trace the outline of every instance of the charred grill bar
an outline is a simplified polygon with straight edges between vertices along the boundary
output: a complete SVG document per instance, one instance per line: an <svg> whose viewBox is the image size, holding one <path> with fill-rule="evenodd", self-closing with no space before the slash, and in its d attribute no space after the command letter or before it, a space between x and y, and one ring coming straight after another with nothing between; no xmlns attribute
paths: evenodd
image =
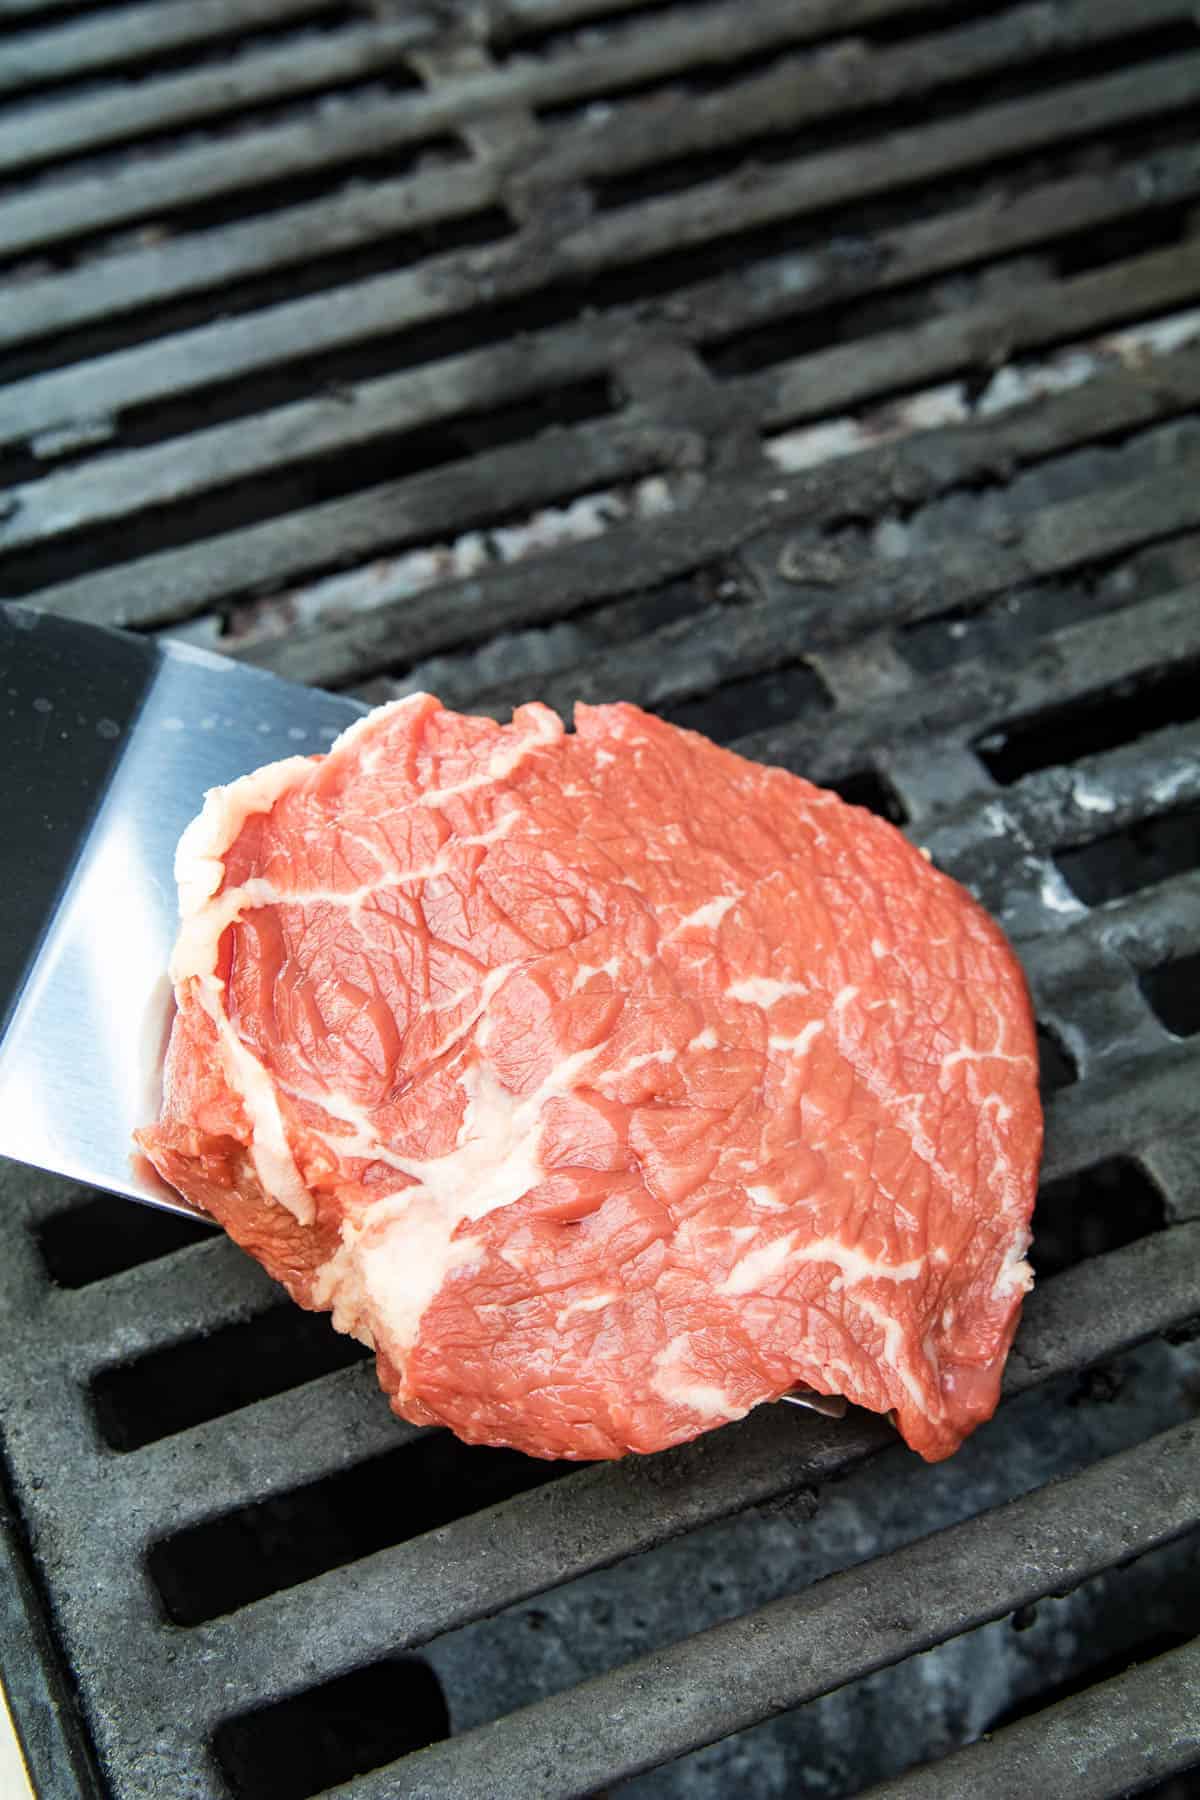
<svg viewBox="0 0 1200 1800"><path fill-rule="evenodd" d="M455 1446L391 1420L351 1346L279 1303L269 1281L222 1239L4 1168L0 1417L5 1467L4 1675L44 1795L355 1795L693 1794L789 1791L843 1694L886 1707L933 1644L1002 1676L989 1713L908 1711L907 1738L821 1772L831 1794L1002 1795L1035 1782L1077 1800L1170 1781L1199 1763L1195 1579L1179 1574L1200 1522L1193 1338L1200 1313L1200 144L1200 47L1191 0L947 5L944 0L506 0L482 6L289 0L0 0L0 589L81 618L180 633L288 675L381 698L424 684L458 707L627 696L888 812L1000 915L1021 944L1044 1035L1049 1145L1033 1294L996 1424L943 1471L910 1468L880 1421L773 1410L652 1461L566 1472ZM654 1623L653 1594L685 1570L708 1595ZM996 1646L1010 1616L1039 1650L1034 1674ZM1125 1581L1152 1623L1140 1637L1111 1622ZM1072 1650L1031 1625L1035 1603L1047 1601ZM735 1733L719 1764L686 1753Z"/></svg>

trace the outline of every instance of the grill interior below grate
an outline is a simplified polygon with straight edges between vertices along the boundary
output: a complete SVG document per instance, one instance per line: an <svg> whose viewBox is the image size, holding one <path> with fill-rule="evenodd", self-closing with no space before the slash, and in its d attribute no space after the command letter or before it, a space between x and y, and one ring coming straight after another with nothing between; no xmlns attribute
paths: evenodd
<svg viewBox="0 0 1200 1800"><path fill-rule="evenodd" d="M469 710L625 697L818 780L897 823L990 906L1017 938L1034 993L1049 1136L1031 1296L996 1421L946 1466L917 1466L879 1421L774 1407L661 1458L563 1469L399 1425L354 1346L299 1311L209 1229L1 1167L1 1665L43 1799L297 1800L340 1784L348 1800L615 1793L661 1800L880 1790L890 1796L1184 1794L1197 1779L1200 1436L1200 836L1200 43L1192 0L804 0L401 0L383 7L287 0L0 0L0 590L68 615L167 634L376 701L426 686Z"/></svg>

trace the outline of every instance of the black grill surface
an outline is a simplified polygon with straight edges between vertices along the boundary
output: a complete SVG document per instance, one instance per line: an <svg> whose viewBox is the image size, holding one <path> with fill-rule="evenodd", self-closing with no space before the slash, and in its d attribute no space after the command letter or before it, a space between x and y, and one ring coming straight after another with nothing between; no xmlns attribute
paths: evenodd
<svg viewBox="0 0 1200 1800"><path fill-rule="evenodd" d="M1 1170L2 1671L43 1800L274 1800L609 1794L679 1800L731 1795L1185 1795L1200 1759L1200 585L1200 43L1192 0L695 0L429 0L0 1L0 589L70 616L181 635L291 676L382 699L419 687L501 716L516 701L627 698L822 781L898 822L994 910L1019 942L1039 1016L1049 1137L1031 1296L997 1419L948 1464L926 1469L865 1414L833 1422L781 1405L663 1456L580 1471L466 1447L393 1420L354 1347L297 1311L223 1238L7 1165Z"/></svg>

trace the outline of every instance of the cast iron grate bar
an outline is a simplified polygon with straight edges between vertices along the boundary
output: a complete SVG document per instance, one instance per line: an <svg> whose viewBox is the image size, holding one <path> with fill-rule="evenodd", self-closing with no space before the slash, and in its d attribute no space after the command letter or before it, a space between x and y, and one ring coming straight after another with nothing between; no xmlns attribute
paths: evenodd
<svg viewBox="0 0 1200 1800"><path fill-rule="evenodd" d="M507 1504L261 1601L173 1640L177 1666L186 1665L194 1704L214 1681L213 1705L237 1709L408 1646L551 1585L783 1492L834 1476L893 1440L883 1423L863 1415L838 1427L806 1419L803 1429L783 1432L762 1413L704 1445L683 1447L650 1465L608 1466L568 1477ZM1190 1224L1163 1232L1070 1271L1041 1288L1010 1367L1005 1392L1018 1393L1189 1317L1200 1307L1194 1239L1199 1226ZM96 1517L124 1543L132 1510L138 1538L154 1529L151 1495L176 1527L183 1524L193 1503L186 1489L177 1490L170 1451L161 1464L153 1453L122 1457L106 1467L103 1492L95 1495ZM226 1421L179 1439L197 1446L183 1467L208 1465L206 1517L222 1484L252 1494L272 1463L269 1450L244 1474L237 1458L222 1474L218 1446L236 1442ZM259 1645L271 1643L270 1666L265 1668Z"/></svg>
<svg viewBox="0 0 1200 1800"><path fill-rule="evenodd" d="M252 1259L240 1257L231 1263L219 1234L210 1232L206 1241L158 1264L143 1264L85 1288L58 1291L50 1302L71 1316L74 1366L88 1373L117 1362L130 1362L154 1349L167 1347L227 1324L240 1323L264 1310L278 1298L278 1289Z"/></svg>
<svg viewBox="0 0 1200 1800"><path fill-rule="evenodd" d="M636 322L629 308L531 335L519 360L497 348L478 349L360 384L137 450L118 452L13 488L11 517L0 526L0 553L16 551L295 464L369 446L396 433L399 420L407 431L511 403L614 368ZM1151 165L1137 164L1103 178L1086 177L1033 192L998 224L991 204L891 235L877 243L879 264L863 258L842 280L831 265L825 286L820 259L810 259L814 304L834 286L865 284L874 293L990 255L1031 245L1056 230L1064 208L1080 226L1144 210ZM1113 278L1088 278L1052 292L1057 317L1035 326L1026 299L1018 328L1009 332L1015 349L1101 321L1119 291ZM85 371L74 372L82 387L74 403L102 411L119 389L124 410L181 396L176 375L168 391L154 358L139 358L142 376L127 356L112 359L98 389L89 392ZM949 339L917 358L913 376L935 375L951 368L973 335L1006 329L1005 315L995 309L967 314ZM1200 195L1200 151L1183 153L1178 162L1156 159L1156 196ZM854 400L854 390L820 378L821 359L813 357L802 378L786 364L778 376L809 392L808 409ZM767 270L749 271L740 304L747 325L788 303ZM678 302L689 322L680 335L702 345L712 311L713 283L679 293ZM202 336L164 346L162 364L173 372L186 343L197 357L188 378L197 388L206 383ZM45 378L36 378L9 403L28 429ZM261 361L272 353L262 315L251 315L262 337L247 337L247 351ZM728 388L735 403L753 402L758 390L733 381ZM58 405L59 380L40 416L49 420ZM720 326L727 330L732 308L721 307ZM1181 292L1173 269L1168 295ZM1124 281L1137 276L1136 266L1122 270ZM778 415L781 402L774 396L766 405Z"/></svg>
<svg viewBox="0 0 1200 1800"><path fill-rule="evenodd" d="M252 31L331 11L330 0L164 0L160 3L128 7L117 13L54 24L9 38L0 67L0 94L13 94L36 87L68 81L108 67L123 66L225 37L243 36Z"/></svg>
<svg viewBox="0 0 1200 1800"><path fill-rule="evenodd" d="M1012 1794L1043 1791L1070 1800L1110 1800L1111 1795L1141 1792L1150 1785L1195 1769L1200 1760L1200 1740L1195 1722L1200 1718L1200 1642L1192 1642L1005 1729L939 1763L917 1769L863 1795L863 1800L956 1800L968 1793L976 1800L1010 1800Z"/></svg>
<svg viewBox="0 0 1200 1800"><path fill-rule="evenodd" d="M232 281L369 242L396 228L409 202L409 185L385 182L353 196L333 196L218 231L194 232L146 251L114 254L73 273L29 281L14 288L0 342L16 343L208 289L222 288ZM661 154L663 121L659 120L640 153L620 114L611 129L581 129L549 160L549 151L534 165L542 190L572 192L595 171L619 160L624 165ZM821 179L811 205L846 203L889 171L889 159L861 149L806 161L811 174ZM529 257L521 258L521 238L497 268L510 295L520 290L521 266L533 263L526 280L531 292L557 274L544 235L532 227ZM177 196L192 201L220 174L229 153L219 148L187 154L178 170ZM348 156L380 149L378 109L370 107L355 122L322 122L317 136L333 131ZM971 158L971 136L958 128L957 135L918 139L927 179L953 169L955 156ZM250 166L259 180L303 173L286 162L287 135L278 133L249 166L242 146L231 171L245 181ZM762 95L736 84L721 96L725 134L734 140L744 134L747 118L759 117ZM489 278L488 267L461 266L459 291L441 294L441 312L460 310L472 276ZM1025 114L1006 112L1008 128L998 148L1020 153ZM80 228L92 226L101 196L90 189L79 198ZM1071 136L1060 115L1046 121L1048 146ZM737 184L726 185L734 222L742 219L744 194ZM27 228L43 232L47 223L44 200L38 209L26 208ZM658 229L648 236L645 255L668 243L660 207ZM476 181L496 190L497 173L485 163L474 170ZM295 153L311 158L314 134L306 129ZM1153 172L1142 185L1145 199L1152 201L1161 173ZM1132 120L1153 115L1153 96L1139 111L1133 94ZM418 184L411 190L413 202L431 190ZM446 282L460 265L444 264ZM1059 212L1058 227L1071 215Z"/></svg>
<svg viewBox="0 0 1200 1800"><path fill-rule="evenodd" d="M363 32L334 33L320 49L304 45L302 54L269 51L244 58L218 81L205 69L144 81L118 116L91 96L42 106L36 143L13 128L0 128L0 166L63 156L145 134L166 133L190 121L248 107L287 92L352 78L390 60L394 51L433 37L433 20L418 10L415 15ZM508 66L461 76L439 84L433 92L382 108L372 123L390 148L504 106L553 106L586 101L591 95L660 76L666 78L711 59L722 37L730 44L735 15L727 8L698 19L680 16L669 31L645 31L630 45L536 62L525 59ZM748 9L756 15L733 34L732 49L763 50L789 38L802 21L778 5ZM1149 25L1178 23L1187 13L1177 0L1151 0ZM882 0L880 17L897 10L896 0ZM1072 22L1074 31L1091 35L1095 28Z"/></svg>
<svg viewBox="0 0 1200 1800"><path fill-rule="evenodd" d="M438 136L498 107L559 105L708 62L732 60L748 51L782 47L803 32L803 13L771 0L765 4L679 16L668 26L645 31L626 51L585 54L462 76L431 93L382 98L356 110L356 117L311 128L265 126L247 142L152 152L136 171L72 178L70 169L38 198L0 205L0 255L78 233L92 234L226 192L275 181ZM875 105L1022 62L1127 36L1131 30L1187 21L1186 0L1149 0L1134 22L1115 0L1063 10L1058 31L1049 36L1036 6L914 46L881 50L863 66L851 91L835 71L818 64L752 82L743 94L722 92L650 136L634 131L555 135L534 167L520 173L524 183L562 185L704 150L746 136L747 116L737 102L752 104L750 118L760 133L778 116L789 128L846 111L851 104ZM0 168L19 161L28 136L0 123ZM411 48L430 36L430 23L418 16L402 25ZM110 107L105 131L116 133L125 110ZM381 44L393 59L403 41L395 32ZM188 78L199 100L207 90L202 75ZM40 158L49 147L39 131L31 147ZM270 92L272 69L268 63L258 85ZM59 135L81 126L68 114ZM248 100L256 83L242 72ZM326 59L331 72L338 66L330 49Z"/></svg>
<svg viewBox="0 0 1200 1800"><path fill-rule="evenodd" d="M260 311L255 320L231 320L109 354L72 371L51 372L11 385L2 396L0 442L14 443L71 420L109 418L134 403L239 376L297 356L365 341L372 336L565 284L574 285L665 253L676 256L690 235L710 241L731 231L797 219L893 187L903 152L915 179L938 180L959 168L978 168L1007 144L1012 151L1062 145L1075 131L1073 107L1088 110L1109 126L1153 117L1158 110L1200 93L1200 55L1181 58L1061 92L1053 98L1001 108L985 133L981 115L952 126L935 125L910 134L903 146L884 143L774 167L749 187L740 175L671 198L598 216L548 243L535 222L500 244L358 284L362 317L345 318L345 299L337 289ZM402 205L382 209L393 230L409 208L418 218L504 197L494 167L447 167L416 176L395 191ZM807 293L809 306L837 295L837 245L826 267L803 261L791 304ZM910 247L886 239L878 245L849 242L840 251L854 282ZM1170 157L1144 172L1140 197L1144 207L1175 195ZM934 270L954 260L942 233L913 231L914 248L935 240L925 253ZM1186 145L1177 161L1178 198L1186 199L1193 160ZM156 267L194 256L186 238L159 253ZM29 300L48 305L42 321L53 320L56 288L38 283ZM21 202L40 231L46 228L48 196ZM89 190L80 200L80 218L94 224L96 195ZM236 169L245 175L248 150L237 144ZM0 254L5 244L6 210L0 204ZM308 255L319 254L321 239L307 237ZM264 260L244 236L258 271ZM786 401L769 418L786 420ZM103 281L104 262L88 277ZM1003 246L1005 226L992 222ZM334 201L335 218L346 209Z"/></svg>
<svg viewBox="0 0 1200 1800"><path fill-rule="evenodd" d="M423 1799L494 1800L537 1792L548 1796L580 1796L816 1696L838 1685L1070 1586L1121 1560L1184 1534L1200 1520L1200 1426L1185 1424L1088 1470L861 1567L825 1579L807 1592L733 1621L440 1746L416 1753L410 1775ZM384 1769L360 1779L355 1800L382 1800L396 1777Z"/></svg>
<svg viewBox="0 0 1200 1800"><path fill-rule="evenodd" d="M0 172L6 173L161 131L173 130L206 119L361 80L394 68L403 56L432 31L429 21L420 17L358 27L238 57L230 66L177 73L121 87L119 105L110 93L42 104L35 113L0 121Z"/></svg>
<svg viewBox="0 0 1200 1800"><path fill-rule="evenodd" d="M149 1478L165 1509L169 1489L174 1489L174 1516L168 1520L164 1509L153 1527L147 1518L145 1531L163 1536L224 1518L244 1507L291 1495L296 1489L395 1451L420 1437L418 1429L396 1419L383 1404L373 1366L358 1361L349 1368L258 1401L237 1412L184 1430L160 1446L128 1453L110 1478L131 1502ZM247 1457L247 1442L261 1443L261 1451Z"/></svg>
<svg viewBox="0 0 1200 1800"><path fill-rule="evenodd" d="M1048 854L1058 847L1084 845L1105 831L1161 816L1178 806L1200 804L1200 727L1194 724L1139 736L1133 742L1069 769L1053 768L1028 775L1008 790L985 789L956 813L948 811L923 834L937 862L964 868L968 857L978 853L980 837L1003 816L1025 850ZM1086 909L1069 899L1064 906L1060 889L1051 908L1060 926L1067 914L1079 920ZM1128 902L1092 915L1103 924L1109 915L1136 917L1139 910ZM1088 802L1097 791L1111 806L1103 820ZM1038 865L1043 889L1046 865ZM999 875L1012 883L1011 871ZM1047 929L1044 917L1036 928Z"/></svg>
<svg viewBox="0 0 1200 1800"><path fill-rule="evenodd" d="M84 6L80 7L80 0L0 0L0 23L7 27L11 21L17 29L29 29L27 18L37 14L48 14L70 10L81 11L87 9L88 0L84 0ZM93 0L98 7L104 0Z"/></svg>
<svg viewBox="0 0 1200 1800"><path fill-rule="evenodd" d="M370 147L373 154L436 132L481 108L584 97L634 77L649 78L654 74L785 43L796 34L797 11L778 0L752 0L750 5L679 16L664 28L646 33L623 68L593 57L573 58L556 67L552 62L539 80L537 69L515 79L503 70L464 79L465 93L456 110L444 100L383 101L365 117L320 130L265 132L254 142L150 159L123 180L66 182L42 197L43 217L39 224L36 206L21 199L0 208L0 254L81 232L91 233L215 193L298 175L314 166L330 167Z"/></svg>
<svg viewBox="0 0 1200 1800"><path fill-rule="evenodd" d="M487 619L487 635L550 619L669 580L729 557L767 530L775 558L794 537L805 547L806 535L851 512L858 518L887 513L900 500L907 508L958 486L968 487L1099 437L1108 437L1194 406L1200 394L1200 356L1185 350L1164 361L1162 381L1151 384L1129 371L1105 376L1046 402L938 433L920 433L798 475L736 480L707 491L705 504L641 524L617 525L596 541L544 552L536 562L483 570L467 582L442 584L431 594L405 592L393 600L377 576L372 605L346 620L344 595L331 583L329 618L319 617L320 590L310 592L309 625L292 618L286 637L232 638L227 648L292 679L338 685L358 681L386 666L481 636L480 617ZM135 575L154 583L145 604L163 607L180 588L156 581L153 566L132 564L103 592L122 618ZM949 609L936 586L908 597L905 619L929 618ZM828 608L828 588L816 583L810 606L814 622L839 618L851 597L843 594L835 612ZM870 617L853 621L856 631L880 625L892 610L877 601ZM186 570L190 579L203 580L206 564ZM788 583L796 606L804 584Z"/></svg>
<svg viewBox="0 0 1200 1800"><path fill-rule="evenodd" d="M940 694L905 692L840 718L835 724L793 724L742 736L740 748L758 758L836 775L857 765L875 744L934 736L965 746L997 732L1028 747L1025 773L1081 759L1099 748L1114 748L1142 734L1152 723L1166 725L1170 715L1158 712L1173 659L1195 658L1200 649L1200 585L1105 614L1101 629L1095 621L1046 634L1035 661L1022 657L962 663ZM1106 744L1082 744L1076 753L1056 732L1070 730L1065 715L1079 716L1071 702L1091 715L1103 705ZM1179 717L1200 718L1200 695L1185 666L1180 668ZM1004 764L1009 782L1020 778L1012 764ZM995 776L995 757L985 754L983 760Z"/></svg>
<svg viewBox="0 0 1200 1800"><path fill-rule="evenodd" d="M91 1382L90 1395L100 1435L113 1450L129 1452L210 1419L229 1416L271 1394L295 1388L365 1359L362 1345L333 1331L324 1315L297 1314L289 1302L227 1327L215 1343L212 1336L190 1340L99 1372Z"/></svg>
<svg viewBox="0 0 1200 1800"><path fill-rule="evenodd" d="M363 1460L183 1531L173 1530L149 1550L147 1563L170 1618L177 1625L191 1627L229 1615L266 1596L291 1589L332 1569L360 1563L377 1551L391 1549L522 1494L570 1478L571 1464L544 1464L512 1450L465 1446L446 1431L427 1431L413 1435L375 1458Z"/></svg>
<svg viewBox="0 0 1200 1800"><path fill-rule="evenodd" d="M1082 747L1074 754L1056 754L1055 726L1072 701L1099 703L1117 683L1160 696L1169 659L1180 658L1178 712L1183 719L1200 715L1200 694L1189 686L1186 659L1200 654L1200 589L1200 584L1107 615L1102 635L1091 622L1046 635L1035 663L1024 652L958 664L953 682L933 696L909 683L832 721L825 714L807 721L794 718L745 731L756 715L748 706L725 736L738 739L746 755L835 775L848 774L880 741L956 733L966 744L1006 727L1006 744L1027 746L1028 770L1005 761L1005 774L1012 780L1031 769L1072 760L1104 745ZM830 630L821 633L802 594L790 602L782 583L779 599L685 622L541 682L541 697L558 708L617 696L658 709L694 699L696 727L705 731L703 704L706 690L727 691L733 685L807 651L819 675ZM910 578L919 584L953 563L962 550L949 541L909 560ZM853 587L856 598L888 577L880 563L855 566L846 558L836 588ZM981 571L965 604L985 604L992 578L1004 588L1015 584L1001 557L994 571ZM516 685L476 695L475 702L490 711L533 697ZM1105 716L1110 748L1136 734L1119 701ZM1036 549L1028 563L1028 577L1051 572L1037 567ZM994 775L996 756L983 756Z"/></svg>
<svg viewBox="0 0 1200 1800"><path fill-rule="evenodd" d="M499 523L521 509L539 507L612 483L628 482L671 466L681 435L657 407L645 406L570 430L552 430L529 442L383 485L98 573L36 590L39 603L61 614L126 625L162 623L190 611L228 601L265 585L280 587L314 573L442 537L473 508L479 525ZM903 609L909 620L973 595L980 601L1034 575L1061 572L1200 524L1200 491L1183 466L1145 478L1119 497L1083 499L1051 510L1030 526L1020 548L998 549L983 569L972 555L968 566L945 571L943 593L929 592ZM1159 304L1178 303L1200 277L1200 249L1194 267L1168 259L1148 273ZM1103 303L1091 320L1127 315L1130 306L1128 270L1117 270L1105 281ZM892 597L867 589L849 614L845 626L865 627L872 608L880 624L897 610ZM488 494L488 513L480 517L478 495ZM714 391L713 410L729 413Z"/></svg>

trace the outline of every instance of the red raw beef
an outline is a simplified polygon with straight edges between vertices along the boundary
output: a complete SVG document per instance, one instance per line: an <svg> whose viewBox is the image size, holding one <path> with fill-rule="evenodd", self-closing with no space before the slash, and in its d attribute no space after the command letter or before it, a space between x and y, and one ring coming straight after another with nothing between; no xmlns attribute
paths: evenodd
<svg viewBox="0 0 1200 1800"><path fill-rule="evenodd" d="M786 772L756 765L627 705L579 707L573 735L548 708L523 706L508 725L456 715L423 694L380 709L347 731L326 757L288 759L213 792L179 845L182 924L172 968L178 1002L161 1122L139 1140L165 1178L211 1213L299 1300L376 1349L381 1383L403 1417L544 1457L611 1458L685 1440L801 1385L894 1415L906 1440L927 1459L945 1458L993 1409L1030 1272L1025 1260L1041 1142L1034 1027L1022 974L999 928L891 826Z"/></svg>

